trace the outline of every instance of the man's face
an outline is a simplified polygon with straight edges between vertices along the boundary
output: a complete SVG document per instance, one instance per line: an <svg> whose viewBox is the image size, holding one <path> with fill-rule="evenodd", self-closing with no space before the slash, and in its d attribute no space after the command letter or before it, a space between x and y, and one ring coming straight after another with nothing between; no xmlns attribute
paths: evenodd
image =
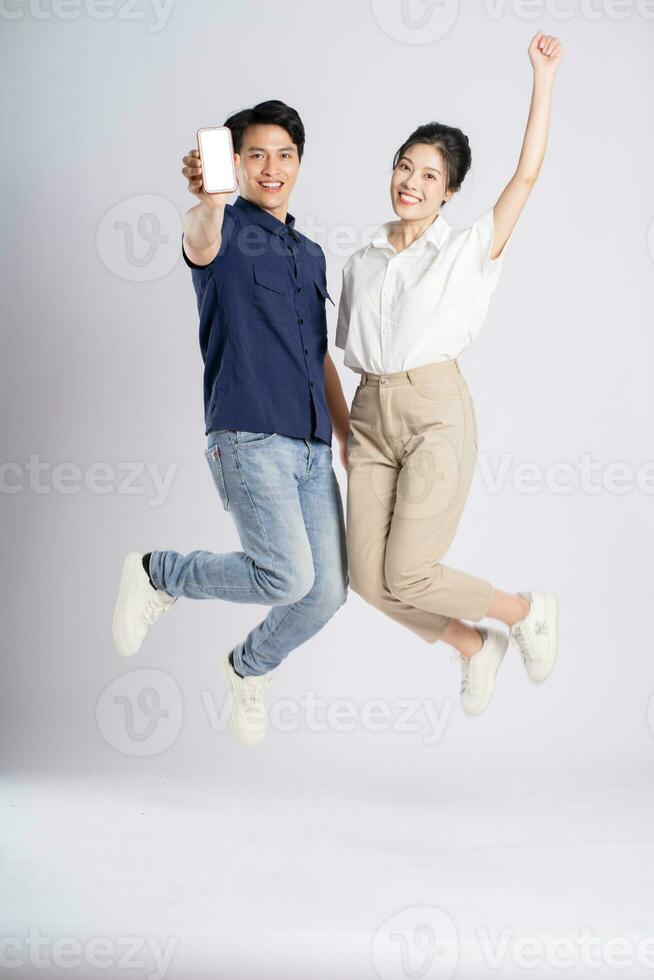
<svg viewBox="0 0 654 980"><path fill-rule="evenodd" d="M299 170L300 162L297 147L286 130L277 125L259 124L247 128L244 133L240 152L237 156L237 170L241 196L271 212L286 212L289 198L295 184Z"/></svg>

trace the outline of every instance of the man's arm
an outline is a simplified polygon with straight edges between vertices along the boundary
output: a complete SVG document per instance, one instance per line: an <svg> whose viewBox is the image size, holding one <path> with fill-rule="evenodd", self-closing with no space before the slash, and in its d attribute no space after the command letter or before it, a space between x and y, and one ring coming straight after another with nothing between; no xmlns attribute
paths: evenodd
<svg viewBox="0 0 654 980"><path fill-rule="evenodd" d="M342 388L338 372L328 352L324 360L324 384L326 400L332 421L333 430L340 447L340 458L344 468L347 468L347 455L346 451L349 432L349 409Z"/></svg>
<svg viewBox="0 0 654 980"><path fill-rule="evenodd" d="M206 266L212 263L221 247L221 234L225 207L231 194L208 194L203 190L202 169L198 149L193 149L183 159L182 174L187 178L189 191L201 202L187 212L184 223L183 236L184 249L189 259L198 266Z"/></svg>

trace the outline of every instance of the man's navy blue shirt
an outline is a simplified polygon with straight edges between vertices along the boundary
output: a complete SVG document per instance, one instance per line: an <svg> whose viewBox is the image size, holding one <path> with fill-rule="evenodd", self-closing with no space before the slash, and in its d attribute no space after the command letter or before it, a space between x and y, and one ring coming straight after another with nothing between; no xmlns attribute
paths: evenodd
<svg viewBox="0 0 654 980"><path fill-rule="evenodd" d="M204 365L205 435L215 429L274 432L297 438L315 437L331 445L332 427L324 390L324 359L327 351L326 298L333 302L326 289L326 261L321 247L294 229L295 219L289 213L285 223L240 196L233 205L225 206L221 247L213 262L203 267L195 265L181 249L192 274L200 320L199 336Z"/></svg>

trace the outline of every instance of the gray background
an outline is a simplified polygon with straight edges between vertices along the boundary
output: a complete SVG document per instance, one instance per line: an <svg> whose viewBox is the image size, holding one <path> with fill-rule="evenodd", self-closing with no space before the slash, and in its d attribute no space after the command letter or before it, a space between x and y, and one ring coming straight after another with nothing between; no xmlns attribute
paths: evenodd
<svg viewBox="0 0 654 980"><path fill-rule="evenodd" d="M608 960L606 940L651 938L654 714L650 635L653 462L651 293L654 250L651 111L653 11L641 4L481 2L408 5L414 28L402 25L401 2L175 2L165 17L146 4L7 0L0 10L4 149L2 244L5 270L1 469L3 626L0 938L11 937L23 963L12 976L33 978L25 937L35 927L45 939L141 936L178 944L167 980L296 980L482 977L643 977L643 959L618 972ZM459 361L476 403L481 449L470 498L447 561L507 589L555 590L561 602L559 663L543 687L529 683L515 648L508 651L492 704L479 719L465 717L458 702L460 676L446 646L430 647L352 595L332 623L279 667L271 693L272 731L260 750L243 751L224 729L224 688L218 660L263 614L262 607L180 601L157 626L134 661L120 661L111 644L111 618L122 561L127 550L238 548L236 532L218 500L205 459L201 364L192 278L180 258L181 217L193 203L179 170L197 130L264 98L280 98L299 108L309 141L291 211L327 251L329 289L337 301L344 259L391 213L387 195L393 151L416 125L434 118L462 128L470 137L475 165L445 215L453 225L467 225L495 202L517 163L530 97L529 41L537 29L560 36L566 51L556 84L550 144L540 179L513 235L486 324ZM518 957L520 937L579 936L587 928L599 939L600 966L561 969L549 959L535 972ZM501 974L484 953L478 930L497 936L513 930ZM428 927L446 952L426 974L415 938ZM51 947L46 976L96 976L95 969L58 969ZM398 961L397 929L411 940L411 974ZM349 398L358 381L331 347ZM154 977L148 965L128 976ZM163 493L152 477L169 474Z"/></svg>
<svg viewBox="0 0 654 980"><path fill-rule="evenodd" d="M633 4L619 17L609 8L547 7L533 20L516 4L445 3L433 14L452 26L432 42L405 43L394 3L178 3L162 26L148 3L98 19L91 8L6 7L2 30L5 201L2 227L5 264L3 386L4 630L2 740L5 769L223 771L236 759L232 779L251 778L265 758L265 779L317 764L324 780L357 779L363 774L484 764L651 766L654 744L648 721L652 648L647 626L651 589L652 477L649 423L652 416L651 247L652 133L648 125L653 21ZM486 324L460 362L476 402L481 453L471 495L448 563L489 578L499 588L554 590L561 599L560 662L545 686L529 685L515 650L504 666L492 706L479 720L465 718L457 705L459 676L444 646L433 650L351 594L345 607L321 634L289 657L275 679L274 697L299 698L309 689L322 699L429 698L452 711L441 740L428 746L419 732L312 731L274 732L259 755L240 754L225 732L213 730L202 697L208 692L222 705L219 656L263 615L259 607L183 601L158 624L136 661L120 662L111 645L111 616L122 560L127 550L238 548L237 534L218 501L203 454L202 371L191 277L179 256L180 218L193 203L179 169L198 126L220 124L229 112L266 98L282 98L299 109L307 128L307 150L290 210L327 251L329 289L337 301L342 263L372 228L391 216L387 190L393 151L415 125L434 118L461 127L471 139L474 163L461 192L443 212L453 225L468 224L495 201L516 165L529 104L531 72L526 50L536 29L559 35L566 49L555 90L550 143L542 174L514 234ZM104 734L95 710L108 684L146 667L171 678L181 694L177 734L163 751L118 750ZM594 491L574 472L568 494L541 483L529 493L516 482L517 467L530 461L549 474L556 463L576 466L584 453L598 463ZM173 481L163 500L142 470L127 493L123 465L173 467ZM159 242L150 261L136 221L148 212L156 216ZM335 310L329 309L330 345L349 397L357 381L333 346ZM102 493L85 485L84 477L97 462L113 468ZM26 469L31 454L43 465L40 492ZM628 467L620 486L610 486L615 463ZM636 470L649 462L649 485L636 486ZM54 468L63 462L73 465L64 488ZM503 463L508 470L498 489L491 477Z"/></svg>

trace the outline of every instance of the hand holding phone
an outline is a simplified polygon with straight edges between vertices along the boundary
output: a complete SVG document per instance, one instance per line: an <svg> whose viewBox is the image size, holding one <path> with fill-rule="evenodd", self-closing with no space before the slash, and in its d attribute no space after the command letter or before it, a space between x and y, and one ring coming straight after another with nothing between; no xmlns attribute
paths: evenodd
<svg viewBox="0 0 654 980"><path fill-rule="evenodd" d="M230 130L226 127L210 127L198 130L197 135L198 148L190 151L183 159L182 173L188 180L188 190L203 203L213 206L224 206L231 194L239 188L235 170L233 147Z"/></svg>

